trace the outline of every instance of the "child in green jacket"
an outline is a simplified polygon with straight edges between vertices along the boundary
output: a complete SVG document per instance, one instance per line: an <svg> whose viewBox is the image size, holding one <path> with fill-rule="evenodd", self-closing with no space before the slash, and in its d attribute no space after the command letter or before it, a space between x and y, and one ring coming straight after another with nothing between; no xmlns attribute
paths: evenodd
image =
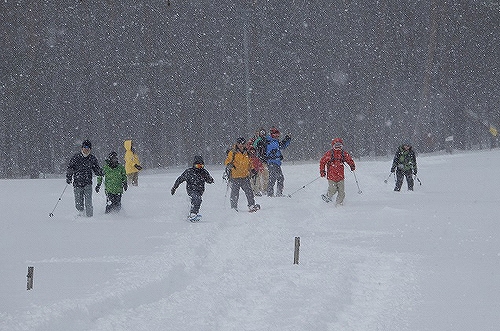
<svg viewBox="0 0 500 331"><path fill-rule="evenodd" d="M113 212L118 212L121 208L121 198L123 193L128 188L125 167L118 162L118 157L116 152L111 152L106 160L103 169L105 179L104 180L105 190L107 201L105 213ZM98 194L103 179L101 175L97 179L97 185L95 189Z"/></svg>

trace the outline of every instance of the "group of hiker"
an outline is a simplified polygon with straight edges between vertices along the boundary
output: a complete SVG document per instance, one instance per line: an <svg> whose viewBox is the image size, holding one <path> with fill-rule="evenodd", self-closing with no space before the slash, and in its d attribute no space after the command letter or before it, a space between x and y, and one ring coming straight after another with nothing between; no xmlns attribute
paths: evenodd
<svg viewBox="0 0 500 331"><path fill-rule="evenodd" d="M104 180L106 199L106 206L105 213L121 210L121 199L123 192L127 190L129 184L133 186L138 186L138 173L142 169L139 158L134 148L131 140L125 140L124 143L125 152L124 157L124 165L120 164L117 152L114 151L110 152L105 160L105 166L101 168L97 159L91 152L92 148L92 144L90 140L83 140L80 152L73 155L68 164L66 175L66 184L73 184L73 188L76 208L79 216L93 217L92 190L92 177L94 173L97 177L97 183L95 190L98 194Z"/></svg>
<svg viewBox="0 0 500 331"><path fill-rule="evenodd" d="M224 177L230 190L230 208L237 212L240 188L245 193L248 211L254 212L260 209L260 205L255 202L255 196L282 197L284 187L284 175L281 167L283 158L282 150L288 147L292 139L288 133L281 140L281 132L274 126L269 129L269 135L263 128L256 131L254 136L248 140L243 137L238 137L235 142L226 152ZM81 151L72 157L67 168L66 180L68 184L73 183L76 208L81 216L93 217L92 196L92 172L98 177L95 191L99 192L104 181L107 202L105 213L121 210L121 196L129 185L138 186L138 174L142 167L130 139L124 142L125 152L124 158L125 164L120 164L117 153L113 151L108 155L102 170L95 156L91 154L92 143L86 139L82 144ZM331 148L324 153L319 162L319 176L328 179L328 189L321 199L330 203L336 194L335 205L342 206L345 198L344 169L347 165L351 171L355 171L356 165L350 153L344 149L344 141L338 137L331 140ZM175 181L170 191L173 196L181 183L186 182L186 190L191 202L188 220L197 221L201 218L199 212L206 183L212 184L215 180L205 168L203 156L196 155L191 166L184 171ZM411 145L405 142L396 151L390 171L396 175L395 191L400 191L405 177L409 190L413 190L414 183L413 177L417 172L416 157Z"/></svg>

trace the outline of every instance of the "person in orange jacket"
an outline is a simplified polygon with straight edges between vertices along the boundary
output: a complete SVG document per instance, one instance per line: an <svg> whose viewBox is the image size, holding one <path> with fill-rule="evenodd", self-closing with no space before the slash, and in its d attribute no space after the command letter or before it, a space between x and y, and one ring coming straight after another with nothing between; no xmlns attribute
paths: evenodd
<svg viewBox="0 0 500 331"><path fill-rule="evenodd" d="M332 140L332 149L326 152L320 160L320 176L328 178L328 184L329 184L327 193L322 195L323 200L326 202L331 202L334 194L338 193L336 199L336 206L342 205L345 197L344 174L344 163L347 163L350 167L351 171L355 171L355 163L349 153L343 150L343 140L340 138L336 138Z"/></svg>
<svg viewBox="0 0 500 331"><path fill-rule="evenodd" d="M126 151L124 156L127 179L128 184L134 186L138 186L138 175L140 170L142 170L142 166L140 165L140 161L138 156L136 153L131 140L124 140L124 147Z"/></svg>
<svg viewBox="0 0 500 331"><path fill-rule="evenodd" d="M230 173L229 179L229 183L231 186L230 204L232 209L238 211L237 206L238 206L239 192L240 188L243 189L247 199L248 206L250 213L259 210L261 205L255 204L254 194L251 187L250 180L250 175L253 168L245 146L246 141L244 137L239 137L234 146L228 153L224 163L227 169Z"/></svg>

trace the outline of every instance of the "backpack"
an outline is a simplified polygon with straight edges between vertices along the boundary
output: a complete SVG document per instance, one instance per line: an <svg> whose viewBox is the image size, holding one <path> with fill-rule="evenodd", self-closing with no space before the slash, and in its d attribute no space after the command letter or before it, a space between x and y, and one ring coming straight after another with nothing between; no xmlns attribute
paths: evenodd
<svg viewBox="0 0 500 331"><path fill-rule="evenodd" d="M345 153L345 152L342 148L341 151L341 157L340 159L336 159L334 156L334 150L332 147L331 152L331 157L329 163L333 163L336 160L340 160L342 164L346 162Z"/></svg>
<svg viewBox="0 0 500 331"><path fill-rule="evenodd" d="M268 141L266 137L259 137L254 143L254 148L256 149L257 155L257 156L262 162L266 162L267 160L267 156L266 154Z"/></svg>
<svg viewBox="0 0 500 331"><path fill-rule="evenodd" d="M231 171L233 166L234 168L234 162L236 151L234 148L227 152L233 152L232 158L231 162L226 165L222 178L223 178L223 180L227 181L231 179Z"/></svg>

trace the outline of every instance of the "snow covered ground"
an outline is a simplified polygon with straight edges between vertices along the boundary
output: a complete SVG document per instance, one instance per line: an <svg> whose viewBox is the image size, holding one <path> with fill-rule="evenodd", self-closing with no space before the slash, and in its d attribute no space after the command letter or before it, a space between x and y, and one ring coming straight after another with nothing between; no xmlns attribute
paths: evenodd
<svg viewBox="0 0 500 331"><path fill-rule="evenodd" d="M393 192L393 177L385 184L392 161L357 161L356 175L363 194L359 195L354 176L347 170L345 206L337 208L320 200L328 185L323 177L300 189L318 176L318 164L284 164L286 194L298 190L291 198L257 198L263 209L256 213L230 211L221 167L206 166L217 182L207 186L202 207L203 221L195 225L185 221L189 203L183 184L174 196L169 195L171 186L183 169L172 169L159 173L141 173L139 187L131 187L123 197L124 210L119 214L104 215L104 193L94 194L95 217L77 219L71 187L66 190L52 217L48 217L65 186L65 179L0 180L1 221L0 248L0 331L26 330L70 331L85 330L272 330L441 331L500 330L500 310L500 149L445 155L422 155L418 156L420 185L416 182L415 191ZM26 291L27 266L34 266L34 289ZM294 237L300 237L300 264L293 265ZM239 209L244 209L246 201L241 191Z"/></svg>

